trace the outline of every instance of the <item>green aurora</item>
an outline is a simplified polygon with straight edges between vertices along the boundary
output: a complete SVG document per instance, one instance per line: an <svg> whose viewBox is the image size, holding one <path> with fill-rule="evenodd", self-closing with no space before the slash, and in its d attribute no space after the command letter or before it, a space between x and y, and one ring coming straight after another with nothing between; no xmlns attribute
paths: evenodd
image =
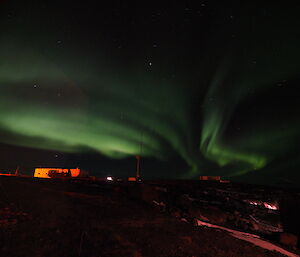
<svg viewBox="0 0 300 257"><path fill-rule="evenodd" d="M22 33L18 28L19 22L9 25L4 21L1 26L0 57L0 114L1 142L13 145L83 154L91 150L113 159L120 159L140 155L144 157L167 161L174 156L183 160L189 166L185 177L193 177L202 174L220 174L228 176L242 175L251 172L257 172L271 164L275 160L289 154L291 150L298 147L300 125L296 107L289 111L288 107L275 118L266 110L281 110L280 105L286 105L286 99L274 106L266 105L256 107L256 98L275 97L273 91L286 90L294 91L295 81L299 80L300 54L300 35L292 15L282 23L280 17L276 20L266 19L257 11L256 19L250 23L245 17L238 27L216 28L212 34L205 35L205 39L211 46L195 55L195 67L175 68L177 77L168 77L160 75L167 71L162 63L172 62L174 57L161 51L153 63L134 56L125 66L112 54L107 54L109 47L105 43L93 46L93 51L78 51L75 45L63 51L58 47L52 47L51 34L43 33L36 35L31 22L22 26ZM226 41L219 39L224 37L224 31L234 30L235 38ZM248 110L254 107L247 124ZM238 126L234 125L233 119L237 119ZM178 43L177 48L186 48ZM276 8L273 15L280 13ZM141 69L141 62L146 67ZM185 61L191 57L187 54Z"/></svg>

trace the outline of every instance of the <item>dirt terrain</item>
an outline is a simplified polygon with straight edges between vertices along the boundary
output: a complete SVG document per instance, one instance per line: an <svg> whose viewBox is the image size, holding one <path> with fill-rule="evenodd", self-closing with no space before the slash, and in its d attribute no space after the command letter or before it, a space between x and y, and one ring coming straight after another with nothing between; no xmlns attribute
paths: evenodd
<svg viewBox="0 0 300 257"><path fill-rule="evenodd" d="M284 256L278 253L269 251L232 237L226 232L208 228L194 226L187 222L182 221L175 215L171 215L156 208L138 195L142 192L137 189L135 184L119 186L103 182L98 184L78 183L67 181L43 180L26 178L6 177L0 177L0 256L45 257L49 256L70 257L78 256L103 257L109 256L158 257L197 257L213 257L224 256L229 257Z"/></svg>

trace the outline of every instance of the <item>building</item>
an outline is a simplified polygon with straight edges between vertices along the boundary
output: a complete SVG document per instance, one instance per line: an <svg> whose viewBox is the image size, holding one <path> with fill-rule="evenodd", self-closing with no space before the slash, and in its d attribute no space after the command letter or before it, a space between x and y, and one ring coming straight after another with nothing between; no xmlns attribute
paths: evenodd
<svg viewBox="0 0 300 257"><path fill-rule="evenodd" d="M73 169L63 168L35 168L34 177L43 178L53 178L72 177L80 177L82 174L81 170L78 168Z"/></svg>
<svg viewBox="0 0 300 257"><path fill-rule="evenodd" d="M208 181L206 180L213 181L220 181L221 179L221 177L219 176L200 176L200 180L204 180Z"/></svg>
<svg viewBox="0 0 300 257"><path fill-rule="evenodd" d="M136 182L137 180L137 178L135 177L128 177L128 181L132 182Z"/></svg>

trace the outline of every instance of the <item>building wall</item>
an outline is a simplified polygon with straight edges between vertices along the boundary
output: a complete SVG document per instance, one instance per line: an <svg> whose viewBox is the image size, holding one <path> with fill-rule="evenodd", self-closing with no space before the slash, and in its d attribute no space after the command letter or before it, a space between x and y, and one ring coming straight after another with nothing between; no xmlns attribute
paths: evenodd
<svg viewBox="0 0 300 257"><path fill-rule="evenodd" d="M55 170L59 173L68 173L68 169L56 168L35 168L34 177L45 178L50 178L50 175L49 177L48 173L50 170ZM80 169L78 168L74 169L70 169L71 175L71 177L78 177L80 174Z"/></svg>
<svg viewBox="0 0 300 257"><path fill-rule="evenodd" d="M221 179L221 177L219 176L200 176L200 180L213 180L220 181Z"/></svg>

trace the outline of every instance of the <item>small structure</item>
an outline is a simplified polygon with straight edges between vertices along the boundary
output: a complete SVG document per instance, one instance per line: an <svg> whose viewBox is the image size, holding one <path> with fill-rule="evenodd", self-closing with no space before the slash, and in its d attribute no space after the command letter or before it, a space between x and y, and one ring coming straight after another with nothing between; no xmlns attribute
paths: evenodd
<svg viewBox="0 0 300 257"><path fill-rule="evenodd" d="M4 172L0 171L0 175L5 176L20 176L20 173L19 166L18 166L13 174L11 171L6 171Z"/></svg>
<svg viewBox="0 0 300 257"><path fill-rule="evenodd" d="M137 162L136 167L136 179L139 179L141 175L141 157L142 156L138 155L136 157Z"/></svg>
<svg viewBox="0 0 300 257"><path fill-rule="evenodd" d="M34 177L43 178L53 178L72 177L80 177L81 173L81 170L78 168L73 169L63 168L35 168Z"/></svg>
<svg viewBox="0 0 300 257"><path fill-rule="evenodd" d="M221 181L221 177L219 176L200 176L200 180L211 181Z"/></svg>

